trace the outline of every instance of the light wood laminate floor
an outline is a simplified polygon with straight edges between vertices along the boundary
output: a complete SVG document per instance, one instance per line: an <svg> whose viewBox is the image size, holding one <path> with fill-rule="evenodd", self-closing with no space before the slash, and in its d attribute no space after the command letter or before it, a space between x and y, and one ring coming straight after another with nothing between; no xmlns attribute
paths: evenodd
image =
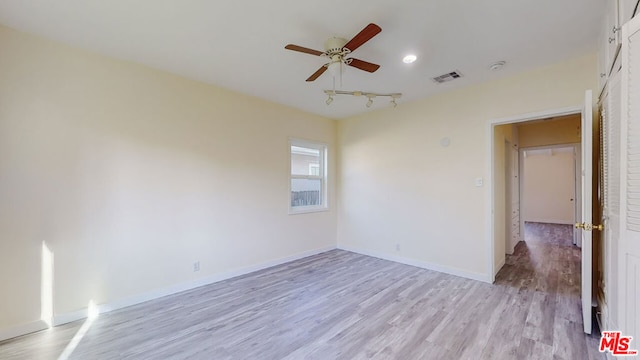
<svg viewBox="0 0 640 360"><path fill-rule="evenodd" d="M72 353L69 359L428 359L603 359L597 348L598 337L583 334L579 294L580 284L580 250L571 245L571 227L539 224L527 224L527 243L519 243L514 255L509 256L493 285L339 250L335 250L254 273L101 315L92 322ZM0 359L57 359L85 323L80 321L0 343Z"/></svg>

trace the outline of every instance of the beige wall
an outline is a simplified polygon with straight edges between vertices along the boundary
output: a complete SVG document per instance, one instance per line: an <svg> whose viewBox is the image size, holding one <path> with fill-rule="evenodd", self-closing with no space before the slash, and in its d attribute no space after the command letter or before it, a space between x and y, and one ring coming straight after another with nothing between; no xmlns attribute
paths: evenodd
<svg viewBox="0 0 640 360"><path fill-rule="evenodd" d="M523 158L523 200L522 213L525 221L536 222L566 224L573 224L575 215L574 203L575 193L575 174L574 147L528 151Z"/></svg>
<svg viewBox="0 0 640 360"><path fill-rule="evenodd" d="M338 235L339 247L425 265L487 280L491 278L488 231L492 216L487 210L490 200L486 188L474 186L475 178L488 176L490 167L488 126L489 120L529 113L582 105L585 89L593 89L597 87L596 55L590 55L483 84L445 93L420 101L402 104L396 109L383 110L348 119L339 123L339 145L340 149ZM445 136L451 139L450 147L442 147L439 140ZM498 228L504 228L504 221Z"/></svg>
<svg viewBox="0 0 640 360"><path fill-rule="evenodd" d="M517 126L519 137L519 147L521 148L562 144L577 143L581 141L581 132L580 128L581 124L581 114L572 115L546 120L528 122Z"/></svg>
<svg viewBox="0 0 640 360"><path fill-rule="evenodd" d="M84 309L91 299L98 304L117 301L151 291L336 245L335 179L336 123L330 120L144 67L81 51L0 27L0 270L0 331L39 320L41 244L45 241L54 254L54 286L55 314L59 315ZM329 143L330 211L310 214L288 215L288 136ZM194 261L200 261L201 272L193 273Z"/></svg>

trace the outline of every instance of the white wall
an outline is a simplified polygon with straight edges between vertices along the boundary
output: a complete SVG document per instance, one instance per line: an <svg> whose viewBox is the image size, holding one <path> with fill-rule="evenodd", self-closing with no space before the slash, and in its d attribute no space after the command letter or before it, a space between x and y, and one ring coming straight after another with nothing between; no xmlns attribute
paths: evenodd
<svg viewBox="0 0 640 360"><path fill-rule="evenodd" d="M83 310L91 299L98 304L116 302L150 292L276 261L284 258L331 247L336 245L335 177L336 123L330 120L144 67L74 49L0 27L0 289L0 333L32 323L40 318L40 267L42 242L46 242L54 255L54 309L57 316ZM329 145L329 212L288 215L289 137L320 141ZM201 272L193 273L193 261L200 261Z"/></svg>
<svg viewBox="0 0 640 360"><path fill-rule="evenodd" d="M523 165L523 204L522 208L524 220L530 222L536 222L562 224L573 224L575 215L575 176L574 147L562 148L539 150L525 150Z"/></svg>
<svg viewBox="0 0 640 360"><path fill-rule="evenodd" d="M493 216L486 211L490 198L484 187L473 186L476 177L488 177L487 171L490 167L488 125L490 120L523 114L581 105L586 90L597 86L596 55L590 55L487 83L441 94L421 101L400 104L397 109L381 110L339 122L339 146L340 150L339 175L338 243L339 247L436 268L486 280L491 280L489 257L491 239L486 237ZM450 147L442 147L439 140L445 136L451 139ZM504 217L498 228L504 229Z"/></svg>

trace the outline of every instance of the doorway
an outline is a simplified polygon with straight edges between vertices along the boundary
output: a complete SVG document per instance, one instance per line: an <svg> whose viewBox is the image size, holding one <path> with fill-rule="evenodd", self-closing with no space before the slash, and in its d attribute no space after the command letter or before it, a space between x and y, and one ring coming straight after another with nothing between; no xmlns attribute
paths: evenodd
<svg viewBox="0 0 640 360"><path fill-rule="evenodd" d="M493 120L488 123L488 153L491 160L489 166L489 186L487 190L490 199L488 212L489 216L488 239L490 249L489 256L489 268L495 280L499 270L504 266L506 257L504 232L506 219L505 208L505 148L504 143L505 135L511 134L509 140L523 148L534 146L526 143L528 140L540 138L540 131L529 131L527 136L523 136L522 127L526 126L539 127L541 122L550 122L561 118L574 117L580 125L566 131L551 131L548 138L557 140L556 135L564 135L571 133L579 138L575 141L564 140L548 144L536 144L536 146L570 143L581 143L580 175L581 181L580 217L577 217L582 248L580 252L581 286L579 287L582 311L582 323L585 333L591 334L592 330L592 281L593 277L592 254L592 231L594 227L592 223L592 190L598 188L591 185L599 183L592 178L594 134L593 110L593 95L591 90L586 90L582 106L522 115L510 118L498 119Z"/></svg>
<svg viewBox="0 0 640 360"><path fill-rule="evenodd" d="M580 111L571 113L552 114L538 118L528 118L512 120L492 127L493 133L492 203L493 221L493 263L494 277L506 261L506 254L512 254L517 244L525 239L525 221L545 223L572 224L581 218L580 207L575 205L581 202L580 170L581 116ZM573 234L569 242L577 243L577 235ZM527 171L530 178L528 182L523 181ZM525 169L524 163L530 163L530 167ZM561 185L558 180L559 175L562 179Z"/></svg>
<svg viewBox="0 0 640 360"><path fill-rule="evenodd" d="M580 205L581 182L579 161L580 155L580 143L575 144L564 144L521 148L519 159L520 166L521 212L520 228L524 230L521 240L528 241L527 225L534 224L569 225L571 231L565 231L569 237L567 242L579 246L578 232L571 230L579 218ZM571 127L580 126L576 121L566 118L566 126Z"/></svg>

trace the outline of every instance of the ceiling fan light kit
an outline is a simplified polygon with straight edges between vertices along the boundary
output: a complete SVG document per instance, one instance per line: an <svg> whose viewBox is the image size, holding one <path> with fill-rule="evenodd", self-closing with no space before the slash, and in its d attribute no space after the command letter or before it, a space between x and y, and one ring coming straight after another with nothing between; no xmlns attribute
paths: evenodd
<svg viewBox="0 0 640 360"><path fill-rule="evenodd" d="M329 72L334 78L340 76L341 76L344 71L343 62L338 59L337 61L333 61L327 65Z"/></svg>
<svg viewBox="0 0 640 360"><path fill-rule="evenodd" d="M360 96L365 96L368 100L365 107L370 108L373 104L375 97L390 97L390 104L393 108L397 107L397 100L403 95L400 93L378 93L358 91L329 90L324 90L324 92L328 97L325 104L330 105L333 101L333 97L337 95L347 95L359 97Z"/></svg>

